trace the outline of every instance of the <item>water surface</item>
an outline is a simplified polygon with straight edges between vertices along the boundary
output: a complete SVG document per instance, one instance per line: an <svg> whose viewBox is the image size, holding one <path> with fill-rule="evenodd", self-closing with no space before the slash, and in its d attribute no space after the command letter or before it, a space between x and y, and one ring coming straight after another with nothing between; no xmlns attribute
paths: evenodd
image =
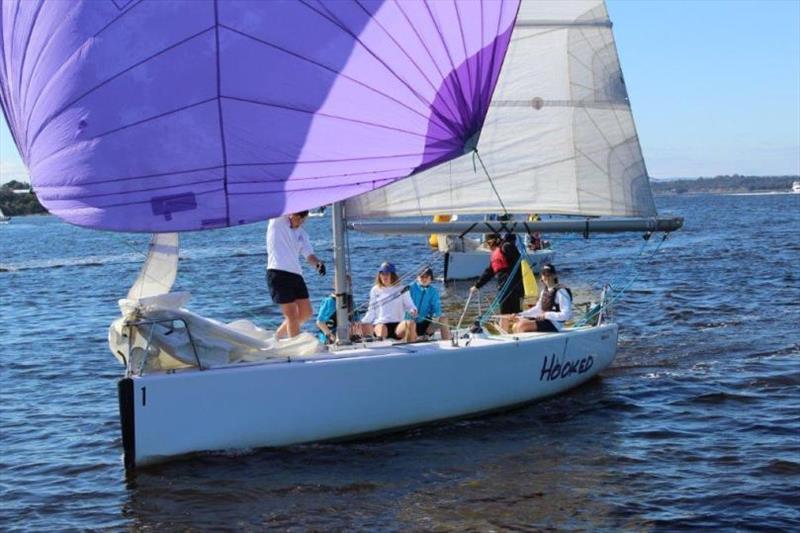
<svg viewBox="0 0 800 533"><path fill-rule="evenodd" d="M622 329L617 359L601 377L570 393L500 415L444 423L356 442L202 455L124 475L115 384L123 371L107 348L106 331L139 268L148 237L82 230L48 217L22 217L0 230L0 530L127 529L347 529L406 530L598 529L753 528L798 529L800 517L800 195L658 197L660 213L686 216L686 227L669 238L655 257L635 262L643 243L640 236L557 237L553 240L563 280L575 289L578 301L594 299L603 283L614 279L621 285L639 274L613 312ZM245 318L273 327L279 317L268 297L264 277L264 224L185 235L177 289L192 291L191 309L222 320ZM390 258L405 272L433 258L422 238L350 235L356 295L365 296L379 262ZM329 221L311 218L307 226L320 256L331 261ZM329 291L332 278L307 274L315 303ZM445 298L452 313L459 310L468 286L448 286Z"/></svg>

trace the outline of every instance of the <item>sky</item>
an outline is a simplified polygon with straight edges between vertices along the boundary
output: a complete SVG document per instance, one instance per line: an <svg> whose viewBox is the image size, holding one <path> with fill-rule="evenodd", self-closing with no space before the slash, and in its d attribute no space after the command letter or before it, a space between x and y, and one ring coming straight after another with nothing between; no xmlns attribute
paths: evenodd
<svg viewBox="0 0 800 533"><path fill-rule="evenodd" d="M621 63L649 175L655 179L733 174L752 175L800 175L800 0L607 0ZM19 157L4 120L0 116L0 184L13 179L28 181L26 168Z"/></svg>

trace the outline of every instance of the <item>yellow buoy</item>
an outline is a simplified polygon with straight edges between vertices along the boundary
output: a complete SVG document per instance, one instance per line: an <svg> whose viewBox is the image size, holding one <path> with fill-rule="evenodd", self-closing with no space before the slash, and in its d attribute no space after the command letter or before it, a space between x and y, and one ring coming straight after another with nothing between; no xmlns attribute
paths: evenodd
<svg viewBox="0 0 800 533"><path fill-rule="evenodd" d="M445 222L449 222L453 215L445 214L441 215L434 215L433 220L434 223ZM433 248L438 249L439 245L438 238L438 234L431 234L428 241L430 246Z"/></svg>

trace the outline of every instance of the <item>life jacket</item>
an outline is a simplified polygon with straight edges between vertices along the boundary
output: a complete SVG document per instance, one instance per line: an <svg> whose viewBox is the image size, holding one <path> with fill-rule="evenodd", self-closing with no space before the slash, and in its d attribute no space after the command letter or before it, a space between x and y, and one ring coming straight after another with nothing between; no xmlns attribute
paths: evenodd
<svg viewBox="0 0 800 533"><path fill-rule="evenodd" d="M502 252L501 247L497 247L492 251L490 259L490 264L493 272L496 273L509 269L509 265L508 261L506 257Z"/></svg>
<svg viewBox="0 0 800 533"><path fill-rule="evenodd" d="M563 285L559 284L554 287L545 289L542 295L542 301L541 306L542 312L546 312L550 311L559 312L561 311L560 307L556 300L556 295L559 289L565 289L569 296L570 300L572 300L572 293L570 289Z"/></svg>

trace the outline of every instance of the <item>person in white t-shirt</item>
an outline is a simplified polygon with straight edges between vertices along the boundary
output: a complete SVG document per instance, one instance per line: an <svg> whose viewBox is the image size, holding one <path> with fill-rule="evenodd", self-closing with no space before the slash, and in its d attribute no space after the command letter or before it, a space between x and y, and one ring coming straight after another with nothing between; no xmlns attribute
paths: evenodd
<svg viewBox="0 0 800 533"><path fill-rule="evenodd" d="M273 302L280 305L284 320L276 331L275 338L293 337L299 334L301 326L312 316L312 308L310 303L308 290L302 275L302 270L299 255L303 256L309 264L313 265L321 275L325 275L325 264L315 256L307 232L301 227L308 215L308 210L269 220L266 234L267 262L267 282Z"/></svg>
<svg viewBox="0 0 800 533"><path fill-rule="evenodd" d="M362 330L366 331L372 326L375 335L382 338L388 338L403 339L412 343L416 338L416 329L414 320L405 320L406 311L413 319L417 314L417 310L406 287L401 285L394 264L385 261L380 267L375 279L375 283L370 291L368 311L362 319Z"/></svg>

